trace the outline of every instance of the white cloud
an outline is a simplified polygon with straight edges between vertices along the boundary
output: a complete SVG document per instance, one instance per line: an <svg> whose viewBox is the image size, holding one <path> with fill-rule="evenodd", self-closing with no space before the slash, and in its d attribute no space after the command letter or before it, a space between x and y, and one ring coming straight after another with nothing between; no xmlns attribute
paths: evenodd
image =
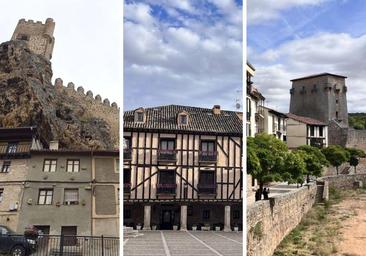
<svg viewBox="0 0 366 256"><path fill-rule="evenodd" d="M236 90L242 86L242 62L241 27L231 23L228 16L224 15L222 19L215 19L209 14L210 10L198 9L194 1L188 1L184 10L193 14L187 16L180 10L184 8L175 1L158 0L153 3L147 1L152 9L158 3L162 8L175 16L168 19L154 17L154 22L147 24L130 20L125 21L124 29L125 69L125 104L127 108L132 108L149 105L176 104L184 104L209 107L215 104L221 104L223 108L233 109L235 102ZM133 12L137 12L136 8L127 7ZM130 17L136 17L135 13L130 13ZM134 5L133 2L125 5Z"/></svg>
<svg viewBox="0 0 366 256"><path fill-rule="evenodd" d="M256 24L269 21L280 17L280 12L286 10L290 9L297 6L299 7L310 6L314 6L322 4L330 0L270 0L248 0L248 5L247 16L248 24Z"/></svg>
<svg viewBox="0 0 366 256"><path fill-rule="evenodd" d="M135 4L130 4L125 6L124 11L124 18L135 22L138 23L149 26L153 24L154 20L154 18L150 15L151 11L150 6L142 3L137 3Z"/></svg>
<svg viewBox="0 0 366 256"><path fill-rule="evenodd" d="M366 62L364 58L366 54L366 35L356 37L343 33L331 34L333 33L321 33L306 38L289 41L283 44L277 48L268 50L260 54L257 54L251 51L252 60L256 68L255 82L268 100L268 104L274 107L278 107L282 111L287 112L290 98L289 90L291 86L290 80L299 77L318 73L327 72L348 76L346 83L348 87L348 105L349 111L356 112L366 112L366 107L362 104L358 103L366 101L366 89L365 85L366 77ZM270 58L267 56L275 56L275 58Z"/></svg>

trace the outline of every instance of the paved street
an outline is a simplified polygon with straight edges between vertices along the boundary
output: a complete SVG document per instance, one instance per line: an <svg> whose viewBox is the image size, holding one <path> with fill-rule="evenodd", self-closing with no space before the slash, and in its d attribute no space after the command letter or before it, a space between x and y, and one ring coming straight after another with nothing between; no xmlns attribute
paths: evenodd
<svg viewBox="0 0 366 256"><path fill-rule="evenodd" d="M124 238L124 255L127 256L133 255L146 256L174 256L176 255L183 256L242 256L242 232L232 232L228 233L224 232L206 231L189 231L185 232L181 231L148 231L144 232L138 232L144 234L136 237Z"/></svg>

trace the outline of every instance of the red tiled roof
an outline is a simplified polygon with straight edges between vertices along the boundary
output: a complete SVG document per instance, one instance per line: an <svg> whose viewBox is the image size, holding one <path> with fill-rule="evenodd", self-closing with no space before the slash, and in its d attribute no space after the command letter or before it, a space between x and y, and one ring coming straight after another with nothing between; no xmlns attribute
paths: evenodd
<svg viewBox="0 0 366 256"><path fill-rule="evenodd" d="M315 125L326 126L327 124L318 120L312 118L301 116L300 116L290 113L287 114L287 118L288 117L297 121L307 124L311 125Z"/></svg>

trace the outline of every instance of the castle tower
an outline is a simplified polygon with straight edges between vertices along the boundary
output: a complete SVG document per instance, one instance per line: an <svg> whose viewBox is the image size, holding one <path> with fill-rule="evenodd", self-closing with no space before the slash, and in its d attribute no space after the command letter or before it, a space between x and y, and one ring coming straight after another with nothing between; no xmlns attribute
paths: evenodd
<svg viewBox="0 0 366 256"><path fill-rule="evenodd" d="M27 41L29 47L34 53L42 55L49 60L52 58L52 55L55 39L53 35L55 27L55 23L52 18L48 18L44 24L39 21L35 22L32 20L27 21L24 19L19 20L12 37L11 40L22 40Z"/></svg>
<svg viewBox="0 0 366 256"><path fill-rule="evenodd" d="M346 96L347 88L345 84L345 79L348 77L327 73L323 73L291 80L292 84L292 88L290 90L291 97L290 104L290 113L302 116L310 117L329 124L331 121L335 121L341 128L348 128L348 121L347 100Z"/></svg>

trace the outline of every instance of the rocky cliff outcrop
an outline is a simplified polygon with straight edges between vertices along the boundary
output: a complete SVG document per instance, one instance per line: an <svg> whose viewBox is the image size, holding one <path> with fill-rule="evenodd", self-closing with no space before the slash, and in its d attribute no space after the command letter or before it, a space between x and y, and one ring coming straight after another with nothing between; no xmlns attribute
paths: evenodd
<svg viewBox="0 0 366 256"><path fill-rule="evenodd" d="M85 96L71 89L60 86L55 86L51 84L52 72L51 63L42 56L32 53L23 41L9 41L0 45L0 127L37 126L41 135L46 140L59 140L61 148L74 149L113 149L118 147L119 111L116 107L112 108Z"/></svg>

